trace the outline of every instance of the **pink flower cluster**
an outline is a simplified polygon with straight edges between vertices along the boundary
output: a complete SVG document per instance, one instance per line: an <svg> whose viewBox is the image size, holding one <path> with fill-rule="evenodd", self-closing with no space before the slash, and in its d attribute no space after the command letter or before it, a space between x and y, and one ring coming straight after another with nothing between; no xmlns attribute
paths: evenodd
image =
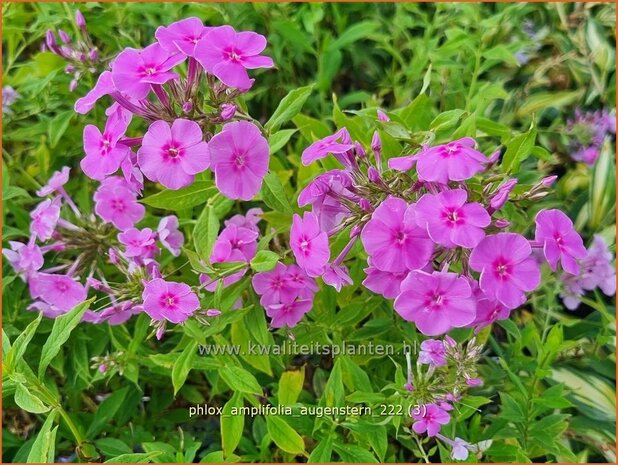
<svg viewBox="0 0 618 465"><path fill-rule="evenodd" d="M114 103L105 111L109 119L102 130L93 125L85 126L83 137L85 157L81 161L82 170L92 179L102 181L120 171L134 193L141 193L144 178L175 190L192 184L198 174L212 169L218 189L229 198L250 200L259 192L263 178L268 171L269 149L267 141L251 118L238 110L234 100L253 85L246 70L273 67L272 59L260 54L266 46L266 38L254 32L237 32L231 26L207 27L197 18L188 18L157 29L155 34L156 42L142 49L126 48L110 62L110 69L103 72L92 90L75 104L75 112L87 114L103 96L109 95ZM134 116L148 123L147 132L139 134L130 129ZM243 120L230 122L235 116Z"/></svg>
<svg viewBox="0 0 618 465"><path fill-rule="evenodd" d="M583 242L567 215L558 210L541 210L536 217L535 237L531 241L519 232L509 231L510 223L502 214L504 205L512 200L517 178L507 179L494 169L501 153L496 152L489 157L478 151L474 139L466 138L434 146L423 146L417 154L387 160L391 170L384 170L379 132L375 132L370 149L374 157L343 128L334 134L312 144L302 154L303 163L308 164L332 154L344 167L318 175L299 195L299 206L311 205L312 211L301 218L295 214L290 236L290 245L299 266L311 277L322 276L324 282L338 288L351 282L343 261L359 237L368 258L367 276L363 283L368 289L394 300L394 308L404 319L414 323L424 335L439 335L459 327L482 327L509 316L510 312L526 303L526 295L540 285L540 267L533 255L533 248L540 248L551 269L556 271L559 264L565 272L576 276L579 272L579 262L586 254ZM329 237L345 229L349 230L350 242L339 256L330 264ZM517 195L519 201L544 197L555 178L546 178L527 191ZM473 179L481 181L484 188L480 194L467 183ZM398 171L407 173L405 183Z"/></svg>

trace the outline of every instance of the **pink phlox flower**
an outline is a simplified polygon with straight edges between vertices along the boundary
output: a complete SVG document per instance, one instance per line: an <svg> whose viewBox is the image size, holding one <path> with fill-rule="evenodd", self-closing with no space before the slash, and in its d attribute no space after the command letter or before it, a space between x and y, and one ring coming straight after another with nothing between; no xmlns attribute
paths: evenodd
<svg viewBox="0 0 618 465"><path fill-rule="evenodd" d="M167 188L177 190L194 182L195 175L206 170L210 165L210 157L208 144L204 142L201 128L196 122L184 119L176 119L171 126L165 121L157 121L151 124L143 139L142 144L137 155L138 164L145 176L152 181L159 182Z"/></svg>
<svg viewBox="0 0 618 465"><path fill-rule="evenodd" d="M418 154L417 164L416 167L419 180L430 182L437 182L442 184L446 184L450 181L464 181L471 178L476 174L484 170L488 159L481 153L474 149L476 142L471 138L463 138L446 144L427 148Z"/></svg>
<svg viewBox="0 0 618 465"><path fill-rule="evenodd" d="M338 225L350 212L349 208L339 200L346 199L352 201L356 201L357 197L351 190L353 183L352 177L348 171L340 170L331 170L316 177L301 191L298 197L298 204L300 208L310 204L312 205L312 212L318 216L320 227L323 231L329 231Z"/></svg>
<svg viewBox="0 0 618 465"><path fill-rule="evenodd" d="M364 269L367 276L363 282L363 285L368 289L388 299L395 299L400 293L400 288L403 281L408 275L409 271L395 272L382 271L372 265L372 260L369 256L368 263L368 267Z"/></svg>
<svg viewBox="0 0 618 465"><path fill-rule="evenodd" d="M170 53L182 52L186 56L194 56L195 47L199 40L202 39L211 28L205 27L200 19L196 17L191 17L172 23L167 26L159 26L155 32L155 37L163 49Z"/></svg>
<svg viewBox="0 0 618 465"><path fill-rule="evenodd" d="M71 276L45 273L38 273L31 275L29 281L29 287L30 293L33 299L40 299L63 312L69 311L82 302L86 300L87 294L85 287Z"/></svg>
<svg viewBox="0 0 618 465"><path fill-rule="evenodd" d="M225 225L234 224L239 227L241 227L253 230L259 232L258 224L261 220L264 212L261 208L252 208L247 211L245 215L239 214L235 215L227 220L223 221Z"/></svg>
<svg viewBox="0 0 618 465"><path fill-rule="evenodd" d="M579 267L577 260L585 257L587 253L581 237L574 228L573 224L569 217L561 211L556 209L542 210L536 215L535 221L536 223L535 241L542 244L545 257L553 272L556 270L559 259L563 269L568 273L575 275L579 275Z"/></svg>
<svg viewBox="0 0 618 465"><path fill-rule="evenodd" d="M342 128L334 134L319 140L313 143L303 151L301 158L302 164L307 166L317 160L324 158L330 154L344 154L355 147L351 142L349 134L346 128Z"/></svg>
<svg viewBox="0 0 618 465"><path fill-rule="evenodd" d="M290 245L298 265L311 277L316 277L321 275L324 271L330 257L330 252L327 234L320 229L317 217L313 213L305 212L303 218L294 213L290 236Z"/></svg>
<svg viewBox="0 0 618 465"><path fill-rule="evenodd" d="M34 235L41 241L45 241L51 238L54 232L60 216L60 198L58 197L52 199L47 199L38 204L36 208L31 212L30 216L32 220L30 226L30 233Z"/></svg>
<svg viewBox="0 0 618 465"><path fill-rule="evenodd" d="M200 307L200 303L196 294L192 291L190 286L184 283L171 282L158 278L152 280L146 284L142 295L144 311L154 320L166 320L172 323L180 323L184 321Z"/></svg>
<svg viewBox="0 0 618 465"><path fill-rule="evenodd" d="M102 218L104 222L111 223L120 230L124 230L132 227L144 217L145 211L145 207L141 204L137 202L137 195L130 187L125 180L119 177L110 177L105 179L97 190L94 195L95 207L95 213Z"/></svg>
<svg viewBox="0 0 618 465"><path fill-rule="evenodd" d="M288 272L288 267L279 262L272 271L256 273L252 280L253 288L257 294L261 296L260 303L264 306L277 303L293 301L300 294L300 290L304 289L303 283L292 280Z"/></svg>
<svg viewBox="0 0 618 465"><path fill-rule="evenodd" d="M86 114L91 111L99 99L116 91L113 81L111 71L103 71L100 75L95 85L85 96L80 98L75 102L74 111L80 114Z"/></svg>
<svg viewBox="0 0 618 465"><path fill-rule="evenodd" d="M489 299L480 291L477 302L477 314L472 326L474 326L477 333L481 329L494 323L495 321L508 319L512 311L498 301Z"/></svg>
<svg viewBox="0 0 618 465"><path fill-rule="evenodd" d="M531 256L531 247L528 241L521 235L514 233L500 233L487 236L475 247L470 256L469 264L472 269L481 273L480 280L480 288L489 299L498 301L508 308L513 309L523 304L526 299L525 293L534 290L540 283L540 273L538 264Z"/></svg>
<svg viewBox="0 0 618 465"><path fill-rule="evenodd" d="M106 322L111 325L117 325L122 324L129 320L134 315L141 313L144 308L140 305L136 305L131 302L125 302L108 307L98 313L98 319L97 323L101 323Z"/></svg>
<svg viewBox="0 0 618 465"><path fill-rule="evenodd" d="M490 225L491 219L486 210L478 203L467 203L467 192L462 189L454 189L435 194L426 194L416 203L416 221L418 225L426 229L429 235L433 240L447 248L452 248L458 246L468 248L474 248L485 236L484 228Z"/></svg>
<svg viewBox="0 0 618 465"><path fill-rule="evenodd" d="M69 167L65 166L59 171L54 172L48 181L47 184L40 189L36 191L37 196L42 197L52 194L59 191L68 182L70 169Z"/></svg>
<svg viewBox="0 0 618 465"><path fill-rule="evenodd" d="M36 244L32 243L25 244L17 241L9 241L10 249L3 249L2 252L13 269L18 274L23 278L27 277L30 274L37 271L43 266L44 262L43 254L41 250Z"/></svg>
<svg viewBox="0 0 618 465"><path fill-rule="evenodd" d="M447 425L450 421L450 415L445 411L441 409L438 405L432 403L422 405L421 407L414 410L420 410L420 412L413 412L412 417L414 421L412 428L417 434L421 434L425 433L430 437L436 436L439 432L442 425Z"/></svg>
<svg viewBox="0 0 618 465"><path fill-rule="evenodd" d="M441 340L427 339L421 343L418 359L418 363L432 365L437 367L446 365L446 353L444 344Z"/></svg>
<svg viewBox="0 0 618 465"><path fill-rule="evenodd" d="M395 299L394 308L405 320L414 322L419 331L425 335L432 336L443 334L454 328L466 326L473 322L476 316L476 302L467 279L454 273L444 272L434 272L430 274L422 271L415 271L410 273L401 286L401 294Z"/></svg>
<svg viewBox="0 0 618 465"><path fill-rule="evenodd" d="M80 166L86 175L91 178L97 180L102 180L107 176L116 172L124 160L129 156L130 148L119 142L124 135L127 128L130 122L125 113L119 109L108 117L103 134L95 125L88 125L84 128L83 135L84 150L87 155L80 161Z"/></svg>
<svg viewBox="0 0 618 465"><path fill-rule="evenodd" d="M214 75L226 85L244 91L249 89L253 82L249 77L247 69L270 68L275 65L270 57L259 54L266 48L267 42L265 36L249 31L237 32L230 26L226 25L218 27L211 28L202 40L198 42L195 48L194 56L207 72Z"/></svg>
<svg viewBox="0 0 618 465"><path fill-rule="evenodd" d="M339 293L343 286L353 285L353 281L350 277L348 268L342 265L329 264L326 268L322 275L324 283L335 288Z"/></svg>
<svg viewBox="0 0 618 465"><path fill-rule="evenodd" d="M174 256L179 256L182 247L184 243L184 235L179 229L179 222L177 216L172 215L161 218L157 230L158 238L161 244Z"/></svg>
<svg viewBox="0 0 618 465"><path fill-rule="evenodd" d="M48 318L54 319L68 312L70 310L62 310L57 307L46 302L41 300L34 300L26 309L30 311L37 311L41 313Z"/></svg>
<svg viewBox="0 0 618 465"><path fill-rule="evenodd" d="M271 327L275 328L288 327L293 327L297 325L306 313L308 313L312 308L313 303L312 299L300 297L299 298L295 297L291 299L285 296L281 303L275 303L266 306L266 313L271 319Z"/></svg>
<svg viewBox="0 0 618 465"><path fill-rule="evenodd" d="M150 252L151 247L155 242L155 236L151 228L146 228L139 230L135 228L130 228L118 234L118 241L125 246L124 256L128 258L137 257L142 257L146 255Z"/></svg>
<svg viewBox="0 0 618 465"><path fill-rule="evenodd" d="M364 247L371 258L373 266L383 271L396 272L419 269L425 266L430 259L433 252L433 242L429 237L424 229L417 226L415 208L414 203L409 205L402 199L390 196L373 213L370 221L366 224L361 233L361 239Z"/></svg>
<svg viewBox="0 0 618 465"><path fill-rule="evenodd" d="M149 93L152 85L161 85L172 79L178 79L178 74L169 70L186 59L185 55L181 53L171 53L167 51L156 42L141 50L127 48L118 55L112 64L112 78L114 86L118 91L123 92L136 99L144 99Z"/></svg>
<svg viewBox="0 0 618 465"><path fill-rule="evenodd" d="M242 227L239 227L234 224L229 224L222 230L214 244L211 256L211 260L230 255L237 251L241 252L242 260L248 262L255 256L257 249L258 232L254 230ZM225 259L224 261L235 261Z"/></svg>
<svg viewBox="0 0 618 465"><path fill-rule="evenodd" d="M302 268L295 264L292 264L287 266L287 274L290 280L303 290L303 295L306 297L312 294L317 292L319 288L314 278L308 276Z"/></svg>
<svg viewBox="0 0 618 465"><path fill-rule="evenodd" d="M239 121L225 124L221 132L217 133L209 142L211 161L211 168L215 174L215 182L219 190L226 196L232 199L251 200L260 190L263 178L268 173L269 155L269 149L268 142L256 125L246 121Z"/></svg>

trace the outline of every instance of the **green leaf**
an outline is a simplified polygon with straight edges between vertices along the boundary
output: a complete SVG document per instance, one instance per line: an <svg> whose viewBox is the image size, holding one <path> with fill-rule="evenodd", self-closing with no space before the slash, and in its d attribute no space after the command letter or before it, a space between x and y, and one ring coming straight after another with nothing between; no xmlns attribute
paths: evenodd
<svg viewBox="0 0 618 465"><path fill-rule="evenodd" d="M54 462L55 448L55 439L57 427L52 430L53 424L58 411L53 410L47 418L33 443L27 458L27 463L50 463Z"/></svg>
<svg viewBox="0 0 618 465"><path fill-rule="evenodd" d="M194 227L193 234L195 249L200 258L208 262L213 244L216 240L219 228L219 221L212 205L207 205L202 211Z"/></svg>
<svg viewBox="0 0 618 465"><path fill-rule="evenodd" d="M244 425L244 415L232 414L232 409L239 409L243 404L241 392L236 392L228 402L224 405L221 421L221 432L223 452L225 457L229 457L234 451L238 445L242 437Z"/></svg>
<svg viewBox="0 0 618 465"><path fill-rule="evenodd" d="M141 199L140 202L152 207L169 210L176 211L188 209L204 203L211 197L218 192L215 186L209 181L196 181L190 186L177 190L166 189L150 196Z"/></svg>
<svg viewBox="0 0 618 465"><path fill-rule="evenodd" d="M124 454L108 459L104 463L147 463L154 461L153 460L164 452L160 451L154 451L147 453L142 453Z"/></svg>
<svg viewBox="0 0 618 465"><path fill-rule="evenodd" d="M95 438L107 426L120 410L124 402L127 398L129 388L128 386L114 392L100 404L90 424L86 433L86 438Z"/></svg>
<svg viewBox="0 0 618 465"><path fill-rule="evenodd" d="M381 27L380 23L376 21L363 21L352 25L335 40L328 45L328 49L334 50L344 48L349 45L362 39L366 39L369 35L373 33Z"/></svg>
<svg viewBox="0 0 618 465"><path fill-rule="evenodd" d="M526 416L523 407L510 395L504 392L500 392L501 403L502 409L501 407L500 418L519 423L526 421Z"/></svg>
<svg viewBox="0 0 618 465"><path fill-rule="evenodd" d="M69 337L72 331L80 322L83 315L95 299L94 297L79 304L69 312L55 319L51 332L42 349L41 359L38 370L38 377L42 378L47 368L54 357L58 354Z"/></svg>
<svg viewBox="0 0 618 465"><path fill-rule="evenodd" d="M244 393L261 395L263 391L260 385L252 374L243 368L235 366L228 366L220 371L220 375L228 386L235 391L239 391Z"/></svg>
<svg viewBox="0 0 618 465"><path fill-rule="evenodd" d="M3 358L6 375L13 371L17 362L23 359L26 349L42 319L42 314L39 314L24 330L16 339L9 350L8 350ZM4 340L9 338L3 334L3 352L4 350Z"/></svg>
<svg viewBox="0 0 618 465"><path fill-rule="evenodd" d="M506 145L506 151L503 158L501 166L503 171L514 174L518 171L521 162L530 156L535 143L537 131L535 127L533 125L526 133L520 134L512 138Z"/></svg>
<svg viewBox="0 0 618 465"><path fill-rule="evenodd" d="M311 93L314 85L310 85L292 90L282 99L274 113L265 125L264 128L271 133L278 130L282 124L290 120L299 113L307 99Z"/></svg>
<svg viewBox="0 0 618 465"><path fill-rule="evenodd" d="M292 207L286 195L282 184L277 174L270 172L264 177L261 192L262 198L266 204L272 209L279 212L291 214L293 213Z"/></svg>
<svg viewBox="0 0 618 465"><path fill-rule="evenodd" d="M250 261L250 265L253 270L257 272L263 272L272 270L276 265L279 259L280 259L279 254L268 250L261 250L257 252L255 257Z"/></svg>
<svg viewBox="0 0 618 465"><path fill-rule="evenodd" d="M174 364L172 371L172 381L174 389L174 397L179 390L184 384L190 370L191 370L193 362L197 349L198 341L191 341L184 349Z"/></svg>
<svg viewBox="0 0 618 465"><path fill-rule="evenodd" d="M286 145L292 135L298 131L297 129L284 129L274 133L270 136L268 141L270 149L270 155L274 154Z"/></svg>
<svg viewBox="0 0 618 465"><path fill-rule="evenodd" d="M46 405L37 397L29 390L25 388L23 384L17 384L15 394L15 401L18 406L24 410L28 412L38 414L46 412L50 410L50 407Z"/></svg>
<svg viewBox="0 0 618 465"><path fill-rule="evenodd" d="M523 117L535 113L547 108L560 108L568 105L580 99L584 89L575 91L553 92L545 92L534 94L521 105L517 111L517 117Z"/></svg>
<svg viewBox="0 0 618 465"><path fill-rule="evenodd" d="M304 366L299 370L295 370L285 371L280 378L278 386L278 399L279 405L293 405L297 401L302 390L305 379L305 369Z"/></svg>
<svg viewBox="0 0 618 465"><path fill-rule="evenodd" d="M368 450L361 447L357 445L349 444L334 444L334 448L341 458L343 462L358 463L378 463L378 461L373 454L371 454Z"/></svg>
<svg viewBox="0 0 618 465"><path fill-rule="evenodd" d="M333 436L329 436L324 439L319 441L315 449L311 453L308 459L308 463L327 463L331 462L332 451L333 447Z"/></svg>
<svg viewBox="0 0 618 465"><path fill-rule="evenodd" d="M283 419L277 416L267 415L266 420L267 429L272 439L279 448L284 451L296 455L304 453L305 449L304 442L301 436Z"/></svg>
<svg viewBox="0 0 618 465"><path fill-rule="evenodd" d="M440 114L432 121L430 125L430 129L436 132L441 130L445 130L454 127L465 113L465 111L460 109L455 109L444 112Z"/></svg>
<svg viewBox="0 0 618 465"><path fill-rule="evenodd" d="M120 440L115 438L107 437L95 441L96 448L103 454L106 456L116 456L126 454L131 454L132 450L127 444Z"/></svg>

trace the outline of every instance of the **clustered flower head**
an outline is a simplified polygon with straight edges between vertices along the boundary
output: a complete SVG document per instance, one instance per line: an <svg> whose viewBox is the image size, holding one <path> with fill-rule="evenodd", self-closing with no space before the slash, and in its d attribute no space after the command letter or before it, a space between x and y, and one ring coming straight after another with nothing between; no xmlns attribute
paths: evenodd
<svg viewBox="0 0 618 465"><path fill-rule="evenodd" d="M599 157L603 145L606 138L616 134L616 117L605 110L583 112L578 108L575 113L575 117L567 122L567 132L571 137L568 148L569 154L573 160L585 163L590 166L593 166Z"/></svg>
<svg viewBox="0 0 618 465"><path fill-rule="evenodd" d="M476 366L482 352L482 346L473 338L467 343L459 343L446 335L443 339L426 339L420 345L415 368L412 363L412 350L406 353L408 375L404 391L411 404L410 415L412 419L412 432L418 435L425 435L439 440L451 447L451 458L464 461L470 452L478 452L478 446L469 443L458 437L451 439L441 434L442 427L450 423L452 411L456 410L459 403L465 404L464 395L470 388L482 386L483 382L477 377Z"/></svg>
<svg viewBox="0 0 618 465"><path fill-rule="evenodd" d="M75 18L75 24L79 30L77 38L72 38L69 34L62 30L57 30L57 37L53 30L47 30L45 38L45 42L42 48L51 52L63 58L67 63L65 69L65 73L74 76L69 85L69 90L72 92L76 89L80 80L84 75L91 74L95 74L101 66L101 61L98 48L94 44L88 32L85 19L82 13L76 9Z"/></svg>
<svg viewBox="0 0 618 465"><path fill-rule="evenodd" d="M88 177L100 181L120 171L136 193L142 192L144 178L173 190L191 185L198 174L211 170L218 188L227 198L249 200L259 192L262 181L268 170L269 158L268 143L261 130L251 117L241 111L236 100L252 86L254 80L249 78L248 70L275 66L270 58L260 54L266 46L266 38L254 32L238 32L229 26L207 27L197 18L187 18L156 30L155 42L141 49L126 48L117 55L99 77L95 87L75 104L75 112L87 114L103 96L110 96L113 102L106 112L108 119L103 130L89 124L84 131L84 158L80 164ZM133 123L137 119L143 123Z"/></svg>
<svg viewBox="0 0 618 465"><path fill-rule="evenodd" d="M486 157L478 148L476 141L469 137L434 145L423 143L415 154L389 159L385 170L379 131L374 132L370 148L353 139L345 127L334 134L311 144L302 154L301 161L307 165L332 154L343 167L320 174L303 189L298 198L298 206L311 206L312 211L301 217L295 214L290 236L290 246L298 264L307 274L339 289L351 282L344 259L359 239L367 255L365 287L394 301L394 309L404 319L414 323L421 333L432 336L444 334L454 328L473 327L478 330L498 319L508 318L510 312L524 304L528 294L539 286L541 277L540 266L533 254L533 249L541 249L552 271L562 268L566 274L577 275L580 267L578 261L586 255L583 242L567 215L558 210L542 210L537 214L534 238L530 240L519 231L513 231L505 213L507 202L516 208L519 203L545 197L556 177L544 178L527 190L515 191L518 181L498 171L499 150ZM329 239L338 234L349 234L349 244L331 263ZM383 115L378 117L377 127L386 122Z"/></svg>

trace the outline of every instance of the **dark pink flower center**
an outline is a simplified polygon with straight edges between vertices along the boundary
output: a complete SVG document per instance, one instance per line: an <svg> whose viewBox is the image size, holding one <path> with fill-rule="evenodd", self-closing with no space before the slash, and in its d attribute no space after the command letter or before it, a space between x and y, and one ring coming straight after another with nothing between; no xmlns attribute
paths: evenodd
<svg viewBox="0 0 618 465"><path fill-rule="evenodd" d="M447 147L442 148L441 152L440 153L443 158L449 158L458 154L460 150L460 146L456 144L449 144L445 146Z"/></svg>
<svg viewBox="0 0 618 465"><path fill-rule="evenodd" d="M464 218L464 214L461 208L455 208L449 207L451 208L445 208L441 213L443 219L447 226L452 227L461 225L465 223Z"/></svg>
<svg viewBox="0 0 618 465"><path fill-rule="evenodd" d="M512 270L512 264L508 260L503 257L499 257L493 264L494 271L497 277L504 280L508 278L511 274Z"/></svg>
<svg viewBox="0 0 618 465"><path fill-rule="evenodd" d="M125 204L123 200L118 198L116 198L111 200L111 205L112 209L120 213L124 212L126 208Z"/></svg>
<svg viewBox="0 0 618 465"><path fill-rule="evenodd" d="M403 245L406 241L408 237L406 231L402 229L402 230L397 231L394 236L394 238L395 242L399 245Z"/></svg>
<svg viewBox="0 0 618 465"><path fill-rule="evenodd" d="M564 247L564 239L561 234L560 232L556 231L554 234L554 239L556 243L560 250L562 250Z"/></svg>
<svg viewBox="0 0 618 465"><path fill-rule="evenodd" d="M239 62L242 58L242 56L240 52L233 48L230 48L224 51L224 53L225 57L229 60L235 62Z"/></svg>
<svg viewBox="0 0 618 465"><path fill-rule="evenodd" d="M173 294L169 293L165 293L161 295L160 300L161 305L167 309L171 309L170 310L174 309L178 306L179 300L177 296Z"/></svg>
<svg viewBox="0 0 618 465"><path fill-rule="evenodd" d="M425 305L429 310L439 310L447 304L447 299L443 292L437 291L431 291L426 294Z"/></svg>
<svg viewBox="0 0 618 465"><path fill-rule="evenodd" d="M274 289L281 289L283 286L283 280L279 277L276 278L272 280L271 287Z"/></svg>
<svg viewBox="0 0 618 465"><path fill-rule="evenodd" d="M246 161L246 154L244 153L236 153L234 157L234 162L236 169L240 169L244 168Z"/></svg>
<svg viewBox="0 0 618 465"><path fill-rule="evenodd" d="M140 73L141 77L145 77L154 75L158 73L159 72L158 65L154 64L145 64L143 67L139 68L138 72Z"/></svg>
<svg viewBox="0 0 618 465"><path fill-rule="evenodd" d="M69 287L66 282L62 281L57 281L56 280L55 285L56 290L62 293L66 292L69 288Z"/></svg>
<svg viewBox="0 0 618 465"><path fill-rule="evenodd" d="M308 238L307 238L303 236L303 237L300 238L299 243L299 247L302 252L307 256L310 252L311 248L311 244Z"/></svg>

